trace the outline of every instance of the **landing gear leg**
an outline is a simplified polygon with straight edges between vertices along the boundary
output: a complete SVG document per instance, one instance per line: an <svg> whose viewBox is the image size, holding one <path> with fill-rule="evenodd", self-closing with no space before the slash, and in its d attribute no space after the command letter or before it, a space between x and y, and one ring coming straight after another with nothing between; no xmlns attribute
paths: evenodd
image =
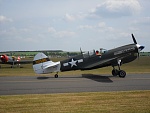
<svg viewBox="0 0 150 113"><path fill-rule="evenodd" d="M117 76L117 74L120 78L124 78L126 75L126 73L123 69L122 71L120 67L121 65L121 60L118 60L118 70L114 68L114 65L113 67L112 74L113 76Z"/></svg>

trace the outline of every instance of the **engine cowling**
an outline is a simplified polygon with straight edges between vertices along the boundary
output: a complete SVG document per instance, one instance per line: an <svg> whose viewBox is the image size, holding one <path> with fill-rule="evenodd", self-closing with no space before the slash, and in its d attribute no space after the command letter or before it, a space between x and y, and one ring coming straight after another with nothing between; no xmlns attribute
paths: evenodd
<svg viewBox="0 0 150 113"><path fill-rule="evenodd" d="M2 62L2 63L6 63L9 59L7 55L2 55L1 54L0 59Z"/></svg>

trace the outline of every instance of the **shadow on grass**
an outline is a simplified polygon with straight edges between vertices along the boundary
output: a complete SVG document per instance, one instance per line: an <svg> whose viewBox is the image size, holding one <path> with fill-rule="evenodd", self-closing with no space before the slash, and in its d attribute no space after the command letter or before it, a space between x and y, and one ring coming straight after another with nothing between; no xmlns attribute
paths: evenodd
<svg viewBox="0 0 150 113"><path fill-rule="evenodd" d="M91 74L82 74L82 77L93 80L97 82L110 83L114 82L110 79L110 76L104 76Z"/></svg>

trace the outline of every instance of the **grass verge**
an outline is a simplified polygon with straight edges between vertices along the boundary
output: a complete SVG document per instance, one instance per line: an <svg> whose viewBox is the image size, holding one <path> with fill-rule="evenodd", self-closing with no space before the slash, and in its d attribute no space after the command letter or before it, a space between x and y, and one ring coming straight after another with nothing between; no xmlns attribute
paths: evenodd
<svg viewBox="0 0 150 113"><path fill-rule="evenodd" d="M150 111L150 91L128 91L124 92L104 92L84 93L75 93L55 94L41 94L27 95L7 96L0 96L0 113L37 113L41 112L50 113L101 113L129 113L130 112L135 113L133 112L140 113L149 113Z"/></svg>

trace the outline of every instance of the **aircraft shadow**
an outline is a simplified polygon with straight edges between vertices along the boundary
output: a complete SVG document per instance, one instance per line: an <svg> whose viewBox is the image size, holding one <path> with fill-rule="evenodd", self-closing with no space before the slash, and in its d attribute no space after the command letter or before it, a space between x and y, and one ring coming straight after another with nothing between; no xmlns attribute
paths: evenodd
<svg viewBox="0 0 150 113"><path fill-rule="evenodd" d="M96 81L97 82L110 83L114 82L110 79L112 76L105 76L90 74L83 74L80 76L65 76L61 77L61 76L58 78L85 78ZM44 76L40 76L36 78L39 80L47 80L45 79L55 78L52 76L48 76L50 77Z"/></svg>
<svg viewBox="0 0 150 113"><path fill-rule="evenodd" d="M42 80L48 79L52 77L41 76L39 77L37 77L37 79Z"/></svg>
<svg viewBox="0 0 150 113"><path fill-rule="evenodd" d="M114 82L109 78L111 77L108 76L104 76L91 74L82 74L82 77L93 80L97 82L110 83Z"/></svg>
<svg viewBox="0 0 150 113"><path fill-rule="evenodd" d="M55 76L48 76L50 77L44 76L40 76L36 78L40 80L48 79L52 78L52 79L56 78L55 79L64 78L82 78L82 76L60 76L57 78L53 77Z"/></svg>

